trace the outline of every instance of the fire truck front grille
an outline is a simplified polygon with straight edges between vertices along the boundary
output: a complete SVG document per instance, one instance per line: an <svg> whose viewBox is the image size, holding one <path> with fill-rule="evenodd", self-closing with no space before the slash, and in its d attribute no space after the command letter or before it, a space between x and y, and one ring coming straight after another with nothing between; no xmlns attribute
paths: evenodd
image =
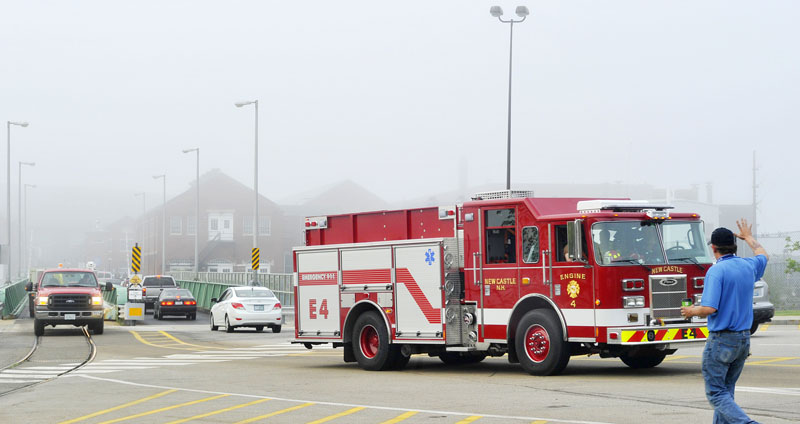
<svg viewBox="0 0 800 424"><path fill-rule="evenodd" d="M49 301L48 308L52 310L80 310L88 308L91 304L91 296L84 294L54 294L49 296Z"/></svg>
<svg viewBox="0 0 800 424"><path fill-rule="evenodd" d="M682 298L683 299L687 297L687 279L686 275L651 275L649 279L650 283L650 296L651 314L653 319L682 319L680 312Z"/></svg>

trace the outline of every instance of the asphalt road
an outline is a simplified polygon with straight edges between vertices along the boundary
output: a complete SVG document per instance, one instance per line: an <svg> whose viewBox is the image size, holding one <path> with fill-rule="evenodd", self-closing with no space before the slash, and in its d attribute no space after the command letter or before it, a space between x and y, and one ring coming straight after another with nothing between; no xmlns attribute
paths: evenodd
<svg viewBox="0 0 800 424"><path fill-rule="evenodd" d="M293 331L288 326L282 334L244 330L228 334L223 331L211 332L204 316L195 321L175 320L155 321L150 317L135 327L107 325L105 334L94 337L98 354L91 364L74 373L0 397L0 423L61 422L264 422L444 422L583 422L634 423L711 422L712 410L704 398L700 362L701 347L682 349L655 369L633 371L617 359L573 357L563 376L533 378L502 358L489 358L480 364L448 367L435 358L414 355L405 371L368 372L341 361L341 351L328 348L309 350L288 343ZM737 401L755 419L764 423L800 423L800 327L771 325L759 330L752 340L752 354L737 387ZM25 334L31 321L22 319L4 328L3 336Z"/></svg>

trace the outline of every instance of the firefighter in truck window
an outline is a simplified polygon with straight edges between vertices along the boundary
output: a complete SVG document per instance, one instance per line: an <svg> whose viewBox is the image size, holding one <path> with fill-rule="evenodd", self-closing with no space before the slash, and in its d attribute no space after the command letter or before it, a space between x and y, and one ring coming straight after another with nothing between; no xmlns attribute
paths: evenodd
<svg viewBox="0 0 800 424"><path fill-rule="evenodd" d="M485 214L486 220L486 259L488 264L493 264L516 263L516 234L514 209L488 210Z"/></svg>
<svg viewBox="0 0 800 424"><path fill-rule="evenodd" d="M597 262L606 265L645 264L665 264L665 258L656 226L647 222L627 221L623 222L602 222L592 225L592 237L595 248L595 258Z"/></svg>

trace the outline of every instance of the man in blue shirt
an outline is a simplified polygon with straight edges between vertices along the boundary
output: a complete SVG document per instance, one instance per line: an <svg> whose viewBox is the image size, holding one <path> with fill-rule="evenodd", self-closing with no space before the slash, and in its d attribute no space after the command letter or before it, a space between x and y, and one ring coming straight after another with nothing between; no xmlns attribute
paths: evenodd
<svg viewBox="0 0 800 424"><path fill-rule="evenodd" d="M737 222L739 233L735 234L726 228L717 228L712 234L710 245L717 261L707 272L700 305L680 308L683 317L708 317L709 336L703 353L702 370L707 398L714 408L713 423L754 423L734 401L735 385L742 371L750 349L750 329L753 318L752 302L755 282L763 277L768 259L767 251L753 238L751 226L743 219ZM756 255L751 258L736 257L736 237L745 241Z"/></svg>

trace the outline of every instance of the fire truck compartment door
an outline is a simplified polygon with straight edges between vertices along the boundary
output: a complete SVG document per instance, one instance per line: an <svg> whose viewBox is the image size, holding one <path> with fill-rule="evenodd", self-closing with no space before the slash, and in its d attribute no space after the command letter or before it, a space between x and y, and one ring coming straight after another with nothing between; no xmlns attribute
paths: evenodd
<svg viewBox="0 0 800 424"><path fill-rule="evenodd" d="M442 284L441 245L437 243L419 245L394 247L396 283L396 327L398 339L427 339L442 338L443 334L442 313Z"/></svg>
<svg viewBox="0 0 800 424"><path fill-rule="evenodd" d="M340 303L338 269L338 252L334 250L326 251L298 252L297 257L298 281L297 293L298 323L298 337L340 337L341 333L340 322Z"/></svg>

